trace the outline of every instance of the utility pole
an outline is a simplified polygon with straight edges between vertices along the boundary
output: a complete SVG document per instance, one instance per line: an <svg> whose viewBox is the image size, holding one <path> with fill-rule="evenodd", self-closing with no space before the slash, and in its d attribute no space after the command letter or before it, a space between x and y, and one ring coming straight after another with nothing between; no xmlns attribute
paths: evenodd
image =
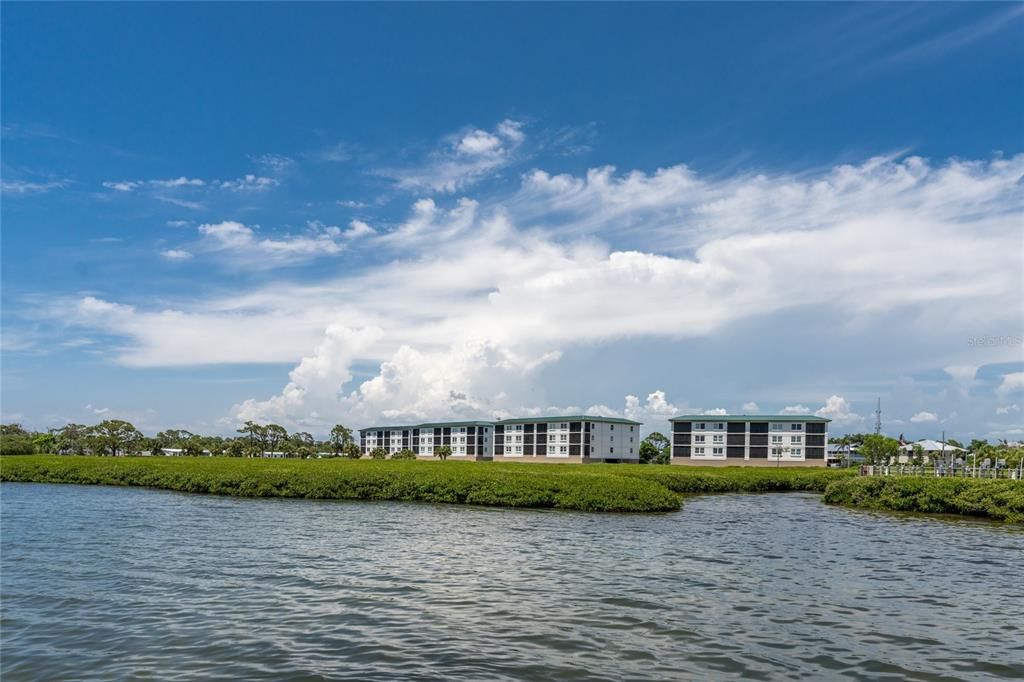
<svg viewBox="0 0 1024 682"><path fill-rule="evenodd" d="M881 417L881 407L880 396L877 403L877 408L875 412L875 424L874 431L876 435L880 435L882 426Z"/></svg>

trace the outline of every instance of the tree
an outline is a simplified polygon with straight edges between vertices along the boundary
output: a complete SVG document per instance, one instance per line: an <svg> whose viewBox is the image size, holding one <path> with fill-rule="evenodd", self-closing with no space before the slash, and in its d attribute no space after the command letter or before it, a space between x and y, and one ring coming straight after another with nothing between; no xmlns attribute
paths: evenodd
<svg viewBox="0 0 1024 682"><path fill-rule="evenodd" d="M56 429L51 432L56 438L55 447L57 454L84 455L88 448L89 427L81 424L70 423L60 429Z"/></svg>
<svg viewBox="0 0 1024 682"><path fill-rule="evenodd" d="M223 455L230 457L242 457L246 456L247 452L246 450L247 446L245 439L241 438L228 440L223 449Z"/></svg>
<svg viewBox="0 0 1024 682"><path fill-rule="evenodd" d="M645 464L652 463L658 456L660 454L658 448L646 440L644 440L640 443L639 452L639 460L641 464Z"/></svg>
<svg viewBox="0 0 1024 682"><path fill-rule="evenodd" d="M955 439L951 438L950 437L947 441L948 444L958 448L965 449L965 447L962 443Z"/></svg>
<svg viewBox="0 0 1024 682"><path fill-rule="evenodd" d="M186 456L196 457L204 455L203 439L198 436L193 436L182 444L182 454Z"/></svg>
<svg viewBox="0 0 1024 682"><path fill-rule="evenodd" d="M349 442L342 448L342 454L349 459L357 459L361 458L362 454L360 447L353 442Z"/></svg>
<svg viewBox="0 0 1024 682"><path fill-rule="evenodd" d="M113 419L103 421L99 424L88 429L87 439L93 454L106 454L111 456L126 455L137 452L142 443L143 435L128 421Z"/></svg>
<svg viewBox="0 0 1024 682"><path fill-rule="evenodd" d="M989 446L988 440L978 439L972 439L967 449L972 453L976 453L983 449Z"/></svg>
<svg viewBox="0 0 1024 682"><path fill-rule="evenodd" d="M442 445L435 449L434 453L440 460L445 461L452 454L452 450L450 445Z"/></svg>
<svg viewBox="0 0 1024 682"><path fill-rule="evenodd" d="M25 455L32 454L37 450L32 440L32 435L22 428L20 424L7 424L5 425L0 425L0 453L7 455Z"/></svg>
<svg viewBox="0 0 1024 682"><path fill-rule="evenodd" d="M653 432L641 441L639 452L640 463L668 464L670 459L671 452L669 439L664 435L659 432Z"/></svg>
<svg viewBox="0 0 1024 682"><path fill-rule="evenodd" d="M265 449L270 452L276 452L281 445L288 439L288 434L285 428L276 424L269 424L263 427Z"/></svg>
<svg viewBox="0 0 1024 682"><path fill-rule="evenodd" d="M247 419L242 427L238 428L236 431L246 437L247 441L246 453L249 457L258 456L266 449L266 427Z"/></svg>
<svg viewBox="0 0 1024 682"><path fill-rule="evenodd" d="M346 445L350 443L354 442L352 430L340 424L336 424L331 430L330 435L330 443L333 451L336 456L342 454Z"/></svg>
<svg viewBox="0 0 1024 682"><path fill-rule="evenodd" d="M309 457L315 454L315 447L314 449L315 440L312 435L307 432L298 432L291 435L289 439L291 446L288 454L294 454L300 457Z"/></svg>
<svg viewBox="0 0 1024 682"><path fill-rule="evenodd" d="M386 459L387 453L382 447L376 447L369 454L370 459L381 460Z"/></svg>
<svg viewBox="0 0 1024 682"><path fill-rule="evenodd" d="M396 460L416 460L416 455L411 449L405 448L396 453L392 455L391 459Z"/></svg>
<svg viewBox="0 0 1024 682"><path fill-rule="evenodd" d="M860 447L860 452L864 456L866 464L886 464L899 454L899 442L895 439L877 434L870 434L865 436Z"/></svg>

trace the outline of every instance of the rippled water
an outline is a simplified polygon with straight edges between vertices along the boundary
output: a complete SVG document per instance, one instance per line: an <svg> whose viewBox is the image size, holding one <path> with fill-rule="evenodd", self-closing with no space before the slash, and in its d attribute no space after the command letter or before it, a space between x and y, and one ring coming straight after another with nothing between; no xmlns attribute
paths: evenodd
<svg viewBox="0 0 1024 682"><path fill-rule="evenodd" d="M638 516L502 510L410 504L231 499L135 489L6 483L0 486L0 602L3 680L109 679L464 679L579 680L668 679L1019 679L1024 676L1024 532L987 523L889 516L828 507L811 495L712 496L690 499L680 513Z"/></svg>

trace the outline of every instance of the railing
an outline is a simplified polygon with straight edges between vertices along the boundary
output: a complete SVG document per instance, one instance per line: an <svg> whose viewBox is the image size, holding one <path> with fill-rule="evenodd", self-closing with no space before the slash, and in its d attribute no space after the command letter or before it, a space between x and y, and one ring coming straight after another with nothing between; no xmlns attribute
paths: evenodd
<svg viewBox="0 0 1024 682"><path fill-rule="evenodd" d="M916 476L950 478L971 478L1024 480L1024 474L1019 467L976 466L960 465L942 466L902 464L895 465L860 465L860 476Z"/></svg>

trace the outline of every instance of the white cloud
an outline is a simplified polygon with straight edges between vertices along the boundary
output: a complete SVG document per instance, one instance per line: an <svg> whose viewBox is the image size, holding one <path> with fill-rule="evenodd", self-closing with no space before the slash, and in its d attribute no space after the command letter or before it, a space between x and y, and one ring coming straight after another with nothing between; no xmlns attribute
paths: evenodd
<svg viewBox="0 0 1024 682"><path fill-rule="evenodd" d="M1009 405L997 407L996 412L997 415L1008 415L1012 413L1020 412L1021 408L1018 404L1014 403Z"/></svg>
<svg viewBox="0 0 1024 682"><path fill-rule="evenodd" d="M163 189L168 189L188 187L204 187L206 182L197 178L189 178L182 176L177 178L167 179L145 180L132 180L112 181L102 182L103 186L109 189L120 192L132 192L144 187Z"/></svg>
<svg viewBox="0 0 1024 682"><path fill-rule="evenodd" d="M744 414L756 414L760 413L760 406L755 402L751 401L743 404L742 409Z"/></svg>
<svg viewBox="0 0 1024 682"><path fill-rule="evenodd" d="M922 411L914 415L910 419L910 423L933 423L938 421L938 416L932 412Z"/></svg>
<svg viewBox="0 0 1024 682"><path fill-rule="evenodd" d="M433 153L427 161L419 165L402 169L385 169L377 172L382 176L394 179L399 188L451 193L464 188L506 167L516 159L516 153L525 139L521 123L513 120L505 120L498 124L494 130L469 129L447 137L441 149Z"/></svg>
<svg viewBox="0 0 1024 682"><path fill-rule="evenodd" d="M998 388L998 392L1002 395L1024 390L1024 372L1014 372L1003 375L1002 380Z"/></svg>
<svg viewBox="0 0 1024 682"><path fill-rule="evenodd" d="M250 160L258 165L263 167L273 174L280 174L286 171L294 165L294 160L281 154L263 154L250 156Z"/></svg>
<svg viewBox="0 0 1024 682"><path fill-rule="evenodd" d="M337 200L337 205L348 208L365 208L369 205L361 201L351 200Z"/></svg>
<svg viewBox="0 0 1024 682"><path fill-rule="evenodd" d="M187 220L169 220L166 224L170 227L177 228L187 227L192 223Z"/></svg>
<svg viewBox="0 0 1024 682"><path fill-rule="evenodd" d="M806 415L811 413L811 409L801 404L796 405L784 407L780 414L791 414Z"/></svg>
<svg viewBox="0 0 1024 682"><path fill-rule="evenodd" d="M196 247L203 252L221 254L227 263L265 269L298 263L322 256L339 254L346 248L342 242L344 235L339 227L326 225L318 221L308 221L306 232L295 235L289 234L261 237L254 228L236 221L224 221L216 224L202 224L197 228L201 238Z"/></svg>
<svg viewBox="0 0 1024 682"><path fill-rule="evenodd" d="M186 250L180 249L169 249L162 251L160 255L167 260L178 261L187 260L192 258L192 254Z"/></svg>
<svg viewBox="0 0 1024 682"><path fill-rule="evenodd" d="M653 174L633 173L619 178L598 169L581 178L545 175L539 189L535 172L511 199L483 205L466 197L447 208L428 198L416 202L406 222L365 242L385 255L371 268L346 270L341 276L301 286L280 282L199 302L184 302L159 310L102 310L114 304L95 300L73 319L127 339L118 361L139 365L274 361L303 358L306 366L350 367L354 361L381 363L380 381L356 389L338 383L344 372L304 373L287 395L248 403L247 415L287 405L294 419L302 412L363 417L430 412L423 394L443 403L436 416L470 412L459 395L480 411L543 404L529 392L491 383L499 358L520 358L518 377L533 359L554 358L578 345L645 337L680 339L713 336L734 324L802 310L842 310L846 321L870 328L898 314L903 334L926 334L940 321L947 337L967 338L979 317L1008 327L1018 320L1020 217L1023 156L984 163L957 161L934 167L921 160L876 159L815 175L703 179L680 167ZM294 262L343 249L346 230L315 223L307 234L264 237L251 226L230 221L201 226L198 252L243 253L246 262ZM846 424L863 420L841 396L831 396L816 413ZM635 222L649 221L652 230L630 236L651 246L650 252L612 247ZM454 369L450 375L418 379L433 361ZM368 329L380 330L364 343L334 342L332 336L359 338ZM259 334L261 343L225 343L238 334ZM955 358L942 356L929 366L960 367ZM467 144L485 157L487 141L475 138ZM1024 384L1008 374L1005 391ZM791 405L789 412L811 413L805 405ZM512 142L509 131L487 133ZM907 267L925 258L928 267Z"/></svg>
<svg viewBox="0 0 1024 682"><path fill-rule="evenodd" d="M59 189L67 186L71 183L66 180L59 180L40 182L9 180L4 179L0 184L0 189L5 194L22 195L46 193L54 189Z"/></svg>
<svg viewBox="0 0 1024 682"><path fill-rule="evenodd" d="M838 426L846 426L861 421L862 417L854 412L849 402L843 397L836 395L832 395L826 401L823 407L815 411L816 416L822 417L830 419Z"/></svg>
<svg viewBox="0 0 1024 682"><path fill-rule="evenodd" d="M376 231L369 225L365 222L354 218L349 224L349 228L343 232L345 238L351 240L370 235L376 234Z"/></svg>
<svg viewBox="0 0 1024 682"><path fill-rule="evenodd" d="M219 188L239 192L259 192L266 191L280 185L279 181L273 178L254 175L256 174L247 174L242 177L234 180L219 181Z"/></svg>

